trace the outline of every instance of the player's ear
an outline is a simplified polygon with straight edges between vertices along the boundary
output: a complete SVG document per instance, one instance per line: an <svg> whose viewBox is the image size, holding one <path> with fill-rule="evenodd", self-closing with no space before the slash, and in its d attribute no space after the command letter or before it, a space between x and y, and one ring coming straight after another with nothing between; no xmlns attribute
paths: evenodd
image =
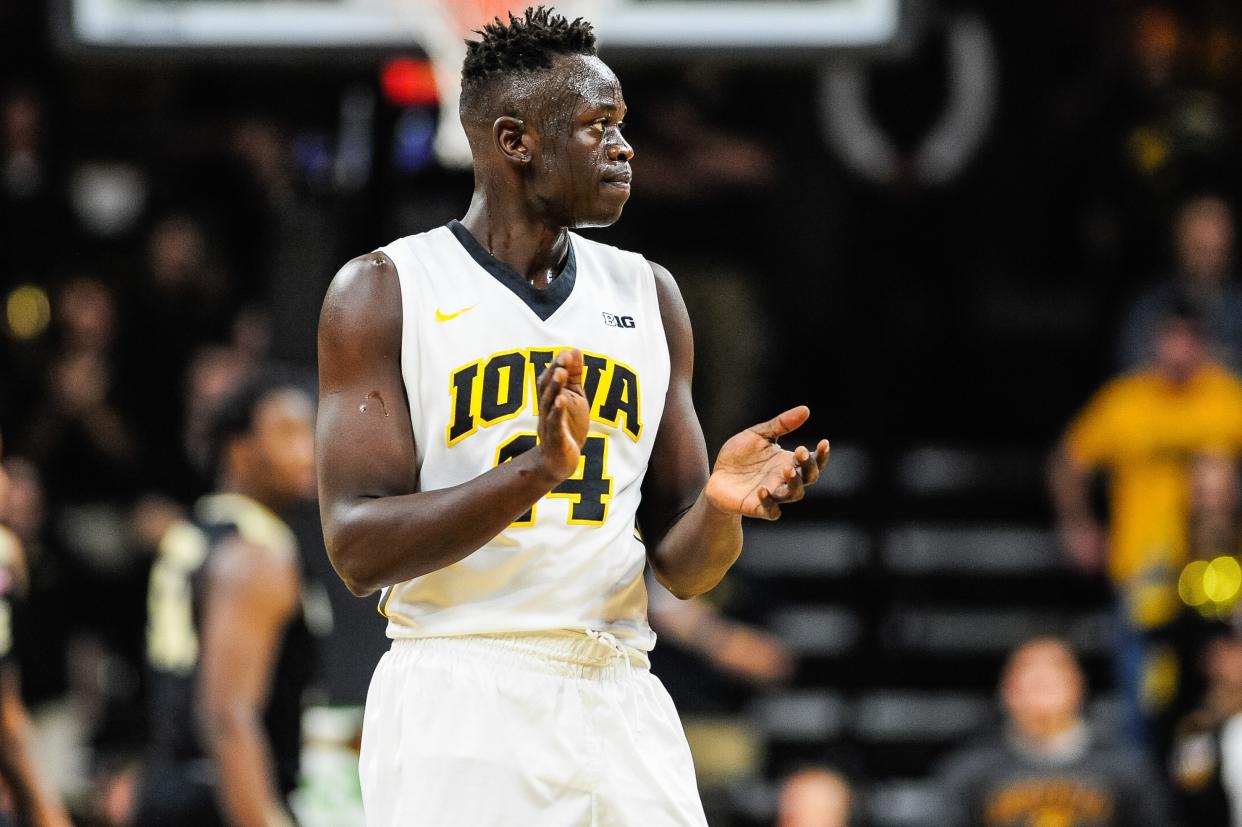
<svg viewBox="0 0 1242 827"><path fill-rule="evenodd" d="M530 162L532 155L530 144L531 137L523 120L509 116L502 116L493 123L493 140L502 157L516 165L524 167Z"/></svg>

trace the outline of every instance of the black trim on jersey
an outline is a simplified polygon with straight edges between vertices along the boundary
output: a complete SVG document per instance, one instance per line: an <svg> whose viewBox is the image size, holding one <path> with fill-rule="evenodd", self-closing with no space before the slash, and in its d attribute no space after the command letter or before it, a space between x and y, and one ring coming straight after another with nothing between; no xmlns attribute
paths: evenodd
<svg viewBox="0 0 1242 827"><path fill-rule="evenodd" d="M561 272L546 288L535 288L511 267L491 254L460 221L453 219L446 225L476 263L525 303L544 322L562 306L569 297L576 281L576 254L571 240L565 263Z"/></svg>

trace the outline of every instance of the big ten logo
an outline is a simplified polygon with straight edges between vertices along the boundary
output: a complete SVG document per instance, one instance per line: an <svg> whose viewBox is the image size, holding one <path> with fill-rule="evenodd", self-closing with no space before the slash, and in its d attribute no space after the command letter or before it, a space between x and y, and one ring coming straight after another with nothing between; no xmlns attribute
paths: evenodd
<svg viewBox="0 0 1242 827"><path fill-rule="evenodd" d="M604 321L607 326L631 329L636 327L635 319L631 316L625 316L615 315L604 311L602 314Z"/></svg>
<svg viewBox="0 0 1242 827"><path fill-rule="evenodd" d="M519 416L525 411L537 416L539 402L538 379L562 348L531 348L502 352L463 365L452 372L449 385L451 420L446 430L446 444L451 447L478 431ZM582 387L589 406L592 421L618 429L637 442L641 433L639 377L633 368L603 355L584 351Z"/></svg>

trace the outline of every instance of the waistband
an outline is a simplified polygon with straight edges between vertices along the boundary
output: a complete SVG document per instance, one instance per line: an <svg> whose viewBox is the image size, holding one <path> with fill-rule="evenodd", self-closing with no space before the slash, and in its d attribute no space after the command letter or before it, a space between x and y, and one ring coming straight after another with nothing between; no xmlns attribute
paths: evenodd
<svg viewBox="0 0 1242 827"><path fill-rule="evenodd" d="M649 670L650 662L646 652L621 644L611 633L591 631L583 632L567 630L552 632L454 636L450 637L398 638L392 641L391 651L394 655L412 654L438 656L465 657L519 670L562 676L590 678L615 674L616 670Z"/></svg>

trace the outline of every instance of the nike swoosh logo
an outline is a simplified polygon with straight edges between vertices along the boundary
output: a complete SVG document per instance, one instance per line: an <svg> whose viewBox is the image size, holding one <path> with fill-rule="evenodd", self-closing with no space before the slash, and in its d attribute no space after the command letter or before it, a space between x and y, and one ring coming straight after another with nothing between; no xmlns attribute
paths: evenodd
<svg viewBox="0 0 1242 827"><path fill-rule="evenodd" d="M453 319L467 312L475 307L475 305L471 305L456 312L447 314L442 312L437 308L435 315L437 322L445 322Z"/></svg>

